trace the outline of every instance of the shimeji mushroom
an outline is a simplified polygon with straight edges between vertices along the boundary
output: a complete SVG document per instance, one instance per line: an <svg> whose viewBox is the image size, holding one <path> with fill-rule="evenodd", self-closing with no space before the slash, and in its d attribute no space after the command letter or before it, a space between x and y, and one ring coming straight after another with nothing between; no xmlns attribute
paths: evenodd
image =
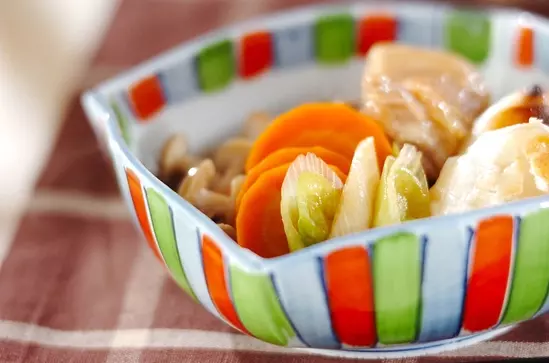
<svg viewBox="0 0 549 363"><path fill-rule="evenodd" d="M235 201L235 202L246 179L246 176L242 174L239 174L232 179L230 185L230 195L231 199Z"/></svg>
<svg viewBox="0 0 549 363"><path fill-rule="evenodd" d="M194 204L196 195L202 190L208 188L216 173L215 166L211 159L205 159L197 166L189 169L188 174L179 187L178 194L180 195L188 201Z"/></svg>
<svg viewBox="0 0 549 363"><path fill-rule="evenodd" d="M180 134L176 134L169 138L162 148L159 163L159 170L158 175L161 180L171 187L179 185L182 179L186 176L187 172L192 166L196 164L198 160L188 154L187 142L184 136Z"/></svg>
<svg viewBox="0 0 549 363"><path fill-rule="evenodd" d="M243 138L234 138L224 143L216 152L214 158L214 163L216 167L221 175L220 179L215 184L213 190L220 193L229 194L230 192L231 181L239 174L243 174L246 161L252 145L250 140Z"/></svg>
<svg viewBox="0 0 549 363"><path fill-rule="evenodd" d="M216 175L216 169L212 159L205 159L196 167L190 169L187 176L183 181L178 190L178 194L195 206L210 218L215 219L220 219L231 223L234 218L234 203L230 196L209 190L213 180Z"/></svg>

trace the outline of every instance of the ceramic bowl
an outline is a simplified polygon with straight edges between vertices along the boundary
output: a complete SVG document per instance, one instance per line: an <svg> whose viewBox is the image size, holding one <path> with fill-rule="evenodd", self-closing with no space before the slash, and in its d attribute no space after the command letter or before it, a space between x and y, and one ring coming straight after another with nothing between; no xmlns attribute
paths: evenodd
<svg viewBox="0 0 549 363"><path fill-rule="evenodd" d="M512 10L492 9L466 10L430 4L375 4L364 3L302 8L221 29L180 46L83 94L83 105L99 140L112 160L122 195L151 247L182 289L211 313L245 334L279 346L350 352L352 356L413 354L456 347L489 338L514 325L549 311L549 198L537 198L459 215L425 219L336 239L278 258L264 259L238 246L210 220L153 176L161 146L172 133L181 132L188 136L191 152L199 152L236 133L247 115L256 110L280 112L303 102L330 99L357 100L365 53L374 42L385 40L438 48L460 53L478 65L492 90L495 99L526 85L549 81L549 24L545 19Z"/></svg>

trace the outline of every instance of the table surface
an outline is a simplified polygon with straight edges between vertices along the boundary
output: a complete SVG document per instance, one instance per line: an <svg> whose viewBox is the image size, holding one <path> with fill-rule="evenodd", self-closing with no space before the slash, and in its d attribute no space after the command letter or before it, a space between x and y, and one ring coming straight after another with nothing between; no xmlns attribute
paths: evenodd
<svg viewBox="0 0 549 363"><path fill-rule="evenodd" d="M339 358L321 358L267 345L236 332L212 316L182 293L156 261L135 229L119 196L109 164L103 159L78 103L79 91L62 101L68 105L56 142L43 149L52 151L35 162L42 169L29 202L15 225L15 233L0 249L0 300L0 362L280 362L339 362ZM215 27L284 8L313 3L303 0L121 0L111 25L85 77L79 81L81 89L119 72L179 43ZM506 357L532 357L549 356L549 316L523 324L504 336L472 347L436 356L406 359L402 362L456 362L490 360ZM460 3L515 6L549 15L549 5L545 0L529 1L460 1Z"/></svg>

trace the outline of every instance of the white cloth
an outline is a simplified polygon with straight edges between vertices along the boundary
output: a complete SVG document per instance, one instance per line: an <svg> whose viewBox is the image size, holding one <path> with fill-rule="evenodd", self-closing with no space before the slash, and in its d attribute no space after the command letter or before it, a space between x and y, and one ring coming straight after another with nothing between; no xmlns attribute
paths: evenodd
<svg viewBox="0 0 549 363"><path fill-rule="evenodd" d="M76 1L60 0L0 0L0 266L17 226L20 214L27 201L43 161L48 155L61 121L68 99L86 68L118 4L117 0L80 0Z"/></svg>

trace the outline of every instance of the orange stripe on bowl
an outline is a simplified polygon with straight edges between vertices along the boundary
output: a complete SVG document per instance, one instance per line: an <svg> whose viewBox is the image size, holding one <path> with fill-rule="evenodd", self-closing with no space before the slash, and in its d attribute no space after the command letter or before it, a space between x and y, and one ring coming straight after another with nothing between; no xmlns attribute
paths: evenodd
<svg viewBox="0 0 549 363"><path fill-rule="evenodd" d="M240 48L240 66L239 73L244 79L253 77L272 67L274 57L273 52L272 37L270 33L265 31L256 32L244 35L241 39Z"/></svg>
<svg viewBox="0 0 549 363"><path fill-rule="evenodd" d="M147 210L141 184L137 176L134 172L128 169L125 169L128 184L131 197L137 217L138 221L147 241L149 246L160 261L163 261L155 239L152 233L151 227L149 222Z"/></svg>
<svg viewBox="0 0 549 363"><path fill-rule="evenodd" d="M498 324L504 306L508 284L512 256L514 232L514 225L513 218L509 216L497 216L492 218L481 221L478 226L474 237L473 246L472 260L465 302L463 328L468 331L475 332L491 328Z"/></svg>
<svg viewBox="0 0 549 363"><path fill-rule="evenodd" d="M367 250L362 247L352 247L333 252L326 257L324 267L328 300L334 332L341 342L353 346L372 346L376 341L375 323L371 266Z"/></svg>
<svg viewBox="0 0 549 363"><path fill-rule="evenodd" d="M165 103L162 85L159 79L156 75L152 75L137 82L130 87L128 91L128 96L138 119L143 121L150 118L164 107Z"/></svg>
<svg viewBox="0 0 549 363"><path fill-rule="evenodd" d="M366 16L359 21L357 38L358 36L357 45L357 53L361 55L365 55L375 43L382 42L388 42L396 40L398 25L397 21L391 14L373 14Z"/></svg>
<svg viewBox="0 0 549 363"><path fill-rule="evenodd" d="M248 333L239 319L228 291L225 265L221 251L209 236L203 234L202 239L202 253L204 273L208 290L213 303L220 314L235 327L243 332Z"/></svg>
<svg viewBox="0 0 549 363"><path fill-rule="evenodd" d="M526 27L521 27L518 31L518 37L516 43L516 63L521 66L525 66L527 67L532 65L534 61L534 51L535 53L534 44L534 32L532 28Z"/></svg>

